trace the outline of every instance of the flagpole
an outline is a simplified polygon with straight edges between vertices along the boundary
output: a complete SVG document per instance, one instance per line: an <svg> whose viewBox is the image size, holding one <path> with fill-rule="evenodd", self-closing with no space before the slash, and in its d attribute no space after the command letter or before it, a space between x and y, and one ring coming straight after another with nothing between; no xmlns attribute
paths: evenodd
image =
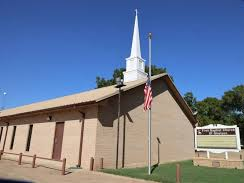
<svg viewBox="0 0 244 183"><path fill-rule="evenodd" d="M151 175L151 105L148 111L148 174ZM149 33L149 77L148 75L149 79L149 83L151 87L151 45L152 33Z"/></svg>

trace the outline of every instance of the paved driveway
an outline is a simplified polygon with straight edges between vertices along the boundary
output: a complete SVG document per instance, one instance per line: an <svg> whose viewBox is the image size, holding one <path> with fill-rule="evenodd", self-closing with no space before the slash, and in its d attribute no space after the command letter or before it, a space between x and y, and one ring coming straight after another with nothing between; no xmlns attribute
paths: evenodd
<svg viewBox="0 0 244 183"><path fill-rule="evenodd" d="M80 169L72 171L73 172L68 174L64 176L62 176L60 171L48 168L40 167L35 168L31 168L31 165L27 164L21 165L17 165L17 162L12 161L8 160L0 160L0 179L4 179L19 180L31 182L50 183L58 182L61 183L67 182L72 183L78 182L93 183L128 183L149 183L148 181L140 180L112 175L102 173L98 172L92 172L84 170L80 170Z"/></svg>

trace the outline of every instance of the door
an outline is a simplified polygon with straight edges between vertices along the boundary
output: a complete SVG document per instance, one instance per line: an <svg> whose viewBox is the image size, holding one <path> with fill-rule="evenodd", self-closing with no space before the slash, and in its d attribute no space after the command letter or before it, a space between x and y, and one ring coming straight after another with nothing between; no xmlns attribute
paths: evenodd
<svg viewBox="0 0 244 183"><path fill-rule="evenodd" d="M56 123L55 132L54 141L53 150L52 159L59 160L61 159L62 144L63 138L64 126L64 122L58 122Z"/></svg>

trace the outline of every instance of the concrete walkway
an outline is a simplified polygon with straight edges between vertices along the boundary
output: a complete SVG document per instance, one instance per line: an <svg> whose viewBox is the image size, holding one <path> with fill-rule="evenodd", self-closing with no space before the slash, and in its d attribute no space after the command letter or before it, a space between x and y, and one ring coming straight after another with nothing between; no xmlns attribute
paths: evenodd
<svg viewBox="0 0 244 183"><path fill-rule="evenodd" d="M0 160L0 183L2 179L6 179L24 181L31 182L48 183L52 183L57 182L62 183L66 182L73 183L79 182L92 183L143 183L149 183L149 181L147 181L135 179L124 177L106 174L98 172L92 172L78 169L74 170L66 175L65 176L61 175L61 171L48 168L40 167L39 167L32 169L30 164L17 165L17 162L12 161L8 160Z"/></svg>

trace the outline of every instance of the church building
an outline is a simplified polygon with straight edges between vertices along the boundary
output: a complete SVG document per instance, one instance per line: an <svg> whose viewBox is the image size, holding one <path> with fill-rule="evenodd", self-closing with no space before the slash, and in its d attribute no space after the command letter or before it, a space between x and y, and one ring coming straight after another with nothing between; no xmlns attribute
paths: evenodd
<svg viewBox="0 0 244 183"><path fill-rule="evenodd" d="M147 75L145 72L145 60L141 57L138 17L136 13L132 44L130 57L126 59L126 70L124 73L124 85L121 89L121 107L119 121L118 118L118 98L119 90L114 86L105 87L41 102L31 104L4 110L0 112L0 149L4 151L3 158L17 159L15 156L8 153L13 153L33 156L35 154L39 157L50 159L45 161L37 159L37 163L50 164L54 160L58 160L66 158L68 167L72 167L79 166L85 169L89 169L91 156L94 158L94 168L96 169L99 165L99 159L103 158L104 168L114 168L146 166L148 154L148 113L143 111L144 95L144 88L147 81ZM153 93L152 112L152 137L151 141L152 151L152 165L160 163L192 159L194 155L194 128L197 122L191 110L182 97L168 74L161 74L152 77L152 89ZM23 156L23 161L30 161L30 158Z"/></svg>

